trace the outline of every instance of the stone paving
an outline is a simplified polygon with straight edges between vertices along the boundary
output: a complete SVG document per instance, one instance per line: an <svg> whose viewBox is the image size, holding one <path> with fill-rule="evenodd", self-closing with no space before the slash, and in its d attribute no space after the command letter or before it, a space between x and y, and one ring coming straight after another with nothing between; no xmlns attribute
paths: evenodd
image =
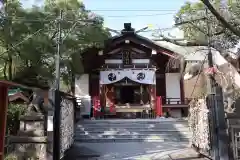
<svg viewBox="0 0 240 160"><path fill-rule="evenodd" d="M201 155L200 155L192 149L190 148L186 148L180 151L177 151L173 153L169 154L164 157L161 158L161 160L207 160L208 158L201 157Z"/></svg>
<svg viewBox="0 0 240 160"><path fill-rule="evenodd" d="M188 144L184 143L138 143L133 143L104 143L98 144L99 143L84 144L75 144L71 151L68 152L68 156L64 159L79 160L206 160L206 158L199 158L199 155L192 149L188 149Z"/></svg>

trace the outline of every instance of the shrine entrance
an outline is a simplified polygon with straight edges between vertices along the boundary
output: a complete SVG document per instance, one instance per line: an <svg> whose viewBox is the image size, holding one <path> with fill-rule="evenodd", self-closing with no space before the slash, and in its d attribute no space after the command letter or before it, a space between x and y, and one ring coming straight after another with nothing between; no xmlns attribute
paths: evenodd
<svg viewBox="0 0 240 160"><path fill-rule="evenodd" d="M119 86L120 94L120 100L119 102L123 104L131 103L131 104L135 102L133 101L136 101L134 94L134 91L138 89L138 87L134 86L121 86L120 88Z"/></svg>
<svg viewBox="0 0 240 160"><path fill-rule="evenodd" d="M120 80L113 83L107 84L103 84L102 87L103 88L101 93L105 93L103 98L101 102L105 102L101 104L104 107L105 115L111 115L112 117L121 118L125 117L126 114L137 115L137 114L141 115L143 112L156 109L155 108L155 104L151 104L151 98L155 99L155 94L151 94L151 88L156 86L153 84L149 84L137 82L128 77L132 77L131 76L125 77ZM126 74L125 72L121 74Z"/></svg>

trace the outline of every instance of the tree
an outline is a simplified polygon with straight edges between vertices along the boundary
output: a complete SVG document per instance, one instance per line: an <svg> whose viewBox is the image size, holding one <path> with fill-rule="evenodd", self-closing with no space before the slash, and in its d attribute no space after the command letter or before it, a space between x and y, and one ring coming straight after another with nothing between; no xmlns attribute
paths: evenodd
<svg viewBox="0 0 240 160"><path fill-rule="evenodd" d="M66 4L66 0L58 0L52 1L46 1L45 9L49 14L57 16L61 8L63 11L63 17L64 21L62 22L63 40L62 46L61 48L63 52L61 56L62 62L61 64L63 65L61 71L63 78L64 82L71 85L74 80L73 73L82 74L81 62L79 58L79 53L89 47L95 46L99 47L103 44L104 40L110 36L109 32L105 31L103 28L103 18L85 9L85 6L77 0L69 0Z"/></svg>
<svg viewBox="0 0 240 160"><path fill-rule="evenodd" d="M209 1L210 0L201 0L207 7L216 18L219 22L221 22L223 26L230 30L231 32L239 37L240 37L240 30L236 28L234 28L236 27L232 25L226 21L224 17L220 15L220 14L212 5ZM232 4L236 5L234 7L238 6L239 9L239 2L230 0L231 1L229 1L232 6ZM235 15L237 16L240 14ZM239 20L239 17L238 18Z"/></svg>
<svg viewBox="0 0 240 160"><path fill-rule="evenodd" d="M182 24L178 27L184 31L184 38L185 38L190 41L201 42L198 44L207 44L207 20L209 21L211 42L213 47L219 51L221 52L234 47L238 44L239 40L239 37L230 30L226 28L226 26L221 23L214 15L210 13L206 14L206 9L205 5L201 2L191 3L188 2L183 6L181 8L178 12L175 17L175 22ZM240 11L240 4L238 3L229 3L228 6L230 8L222 8L218 6L220 6L220 2L219 0L215 0L213 4L217 10L222 12L228 19L230 24L235 27L239 27L239 17L237 17L237 16ZM187 22L188 23L183 23L183 22Z"/></svg>
<svg viewBox="0 0 240 160"><path fill-rule="evenodd" d="M62 77L65 83L68 84L72 83L73 78L71 78L74 73L82 73L80 54L84 49L90 46L96 45L98 46L103 44L104 40L111 35L103 29L103 19L99 16L95 15L90 17L93 13L85 9L84 5L77 0L70 0L66 1L60 0L46 0L44 5L40 7L33 7L29 9L24 9L19 1L20 0L13 0L11 1L6 1L4 5L4 11L0 17L0 63L0 75L3 79L16 81L21 83L45 85L43 83L53 80L55 67L54 60L54 56L56 52L56 36L57 38L56 20L59 14L60 9L64 11L63 21L61 21L63 42L61 46L61 69Z"/></svg>

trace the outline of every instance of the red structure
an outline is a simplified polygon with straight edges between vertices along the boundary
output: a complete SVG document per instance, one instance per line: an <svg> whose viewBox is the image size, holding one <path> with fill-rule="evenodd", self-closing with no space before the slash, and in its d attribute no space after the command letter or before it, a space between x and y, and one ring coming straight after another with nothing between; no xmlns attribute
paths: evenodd
<svg viewBox="0 0 240 160"><path fill-rule="evenodd" d="M9 85L5 83L1 82L0 83L0 115L1 113L0 118L0 160L3 160L4 158L4 152L5 140L6 124L7 115L8 99L8 87Z"/></svg>

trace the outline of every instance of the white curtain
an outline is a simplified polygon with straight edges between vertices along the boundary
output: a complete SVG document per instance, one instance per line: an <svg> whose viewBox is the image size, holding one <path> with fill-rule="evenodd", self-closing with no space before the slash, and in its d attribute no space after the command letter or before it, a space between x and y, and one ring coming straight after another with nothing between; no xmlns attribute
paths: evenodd
<svg viewBox="0 0 240 160"><path fill-rule="evenodd" d="M121 80L126 77L133 81L144 84L156 84L155 70L114 70L112 71L100 71L100 84L109 84L117 82Z"/></svg>

